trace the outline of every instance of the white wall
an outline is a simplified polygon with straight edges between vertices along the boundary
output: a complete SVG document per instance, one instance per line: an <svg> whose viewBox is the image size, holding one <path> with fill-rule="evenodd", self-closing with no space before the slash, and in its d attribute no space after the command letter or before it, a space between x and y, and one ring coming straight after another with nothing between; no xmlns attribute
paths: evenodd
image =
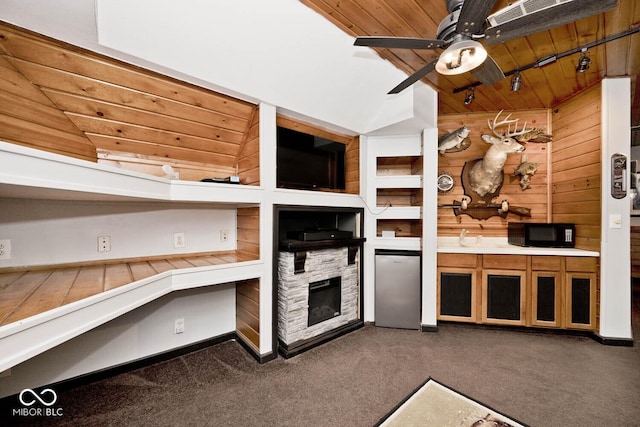
<svg viewBox="0 0 640 427"><path fill-rule="evenodd" d="M611 155L618 153L624 154L630 161L630 125L631 110L630 97L631 82L628 77L602 80L602 232L600 286L600 335L607 338L632 339L631 318L630 225L630 204L629 195L621 199L616 199L611 196ZM616 223L619 217L620 223Z"/></svg>
<svg viewBox="0 0 640 427"><path fill-rule="evenodd" d="M175 292L152 302L48 351L12 368L10 377L0 378L0 398L17 393L26 388L32 388L53 383L157 354L235 331L235 284L226 284ZM185 332L181 334L174 334L175 319L183 318L185 322Z"/></svg>
<svg viewBox="0 0 640 427"><path fill-rule="evenodd" d="M216 209L205 204L171 203L73 201L17 199L0 199L0 239L11 239L11 260L0 260L0 267L50 264L185 253L231 250L236 249L236 212L234 208ZM112 251L99 253L97 249L97 236L110 236ZM186 247L174 248L174 232L185 232ZM230 231L228 242L221 242L220 230Z"/></svg>

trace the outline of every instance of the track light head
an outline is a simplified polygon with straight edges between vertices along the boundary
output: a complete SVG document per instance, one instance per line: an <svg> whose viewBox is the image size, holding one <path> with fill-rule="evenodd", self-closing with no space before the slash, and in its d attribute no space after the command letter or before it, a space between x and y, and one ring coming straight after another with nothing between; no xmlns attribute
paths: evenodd
<svg viewBox="0 0 640 427"><path fill-rule="evenodd" d="M511 81L511 90L515 92L517 92L521 87L522 83L522 79L519 71L516 71L513 75Z"/></svg>
<svg viewBox="0 0 640 427"><path fill-rule="evenodd" d="M467 105L471 104L472 102L475 98L474 88L472 87L469 88L468 87L465 95L464 104Z"/></svg>
<svg viewBox="0 0 640 427"><path fill-rule="evenodd" d="M583 49L580 57L576 66L576 72L579 73L583 73L587 71L591 62L591 60L587 54L587 48Z"/></svg>

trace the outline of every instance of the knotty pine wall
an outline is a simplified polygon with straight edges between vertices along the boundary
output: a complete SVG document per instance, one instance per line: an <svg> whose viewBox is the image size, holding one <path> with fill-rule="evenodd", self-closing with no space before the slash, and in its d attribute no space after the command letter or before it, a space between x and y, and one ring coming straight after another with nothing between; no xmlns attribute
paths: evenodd
<svg viewBox="0 0 640 427"><path fill-rule="evenodd" d="M548 222L550 215L550 183L548 178L549 166L549 148L553 143L535 143L531 142L525 145L526 149L521 153L510 154L504 167L504 182L499 196L493 201L499 203L506 198L512 206L526 207L531 209L532 217L528 218L509 213L506 219L496 216L483 220L476 220L465 214L455 217L452 208L438 207L438 236L458 236L462 229L467 229L472 237L480 234L487 237L507 237L507 221ZM464 194L461 182L461 173L465 162L483 157L490 145L481 139L481 134L492 134L486 120L493 120L498 112L478 113L440 115L438 123L439 134L442 135L455 130L465 124L470 130L471 146L463 151L438 154L438 173L449 173L455 180L454 188L450 193L438 195L438 205L452 204L454 200L459 202ZM519 119L519 128L527 121L527 127L545 127L549 133L553 133L549 110L530 110L524 111L503 112L501 118L512 112L511 119ZM536 173L531 178L531 188L522 191L519 182L521 177L514 175L514 171L526 155L527 160L539 163ZM505 130L500 127L498 131ZM437 149L433 147L434 154Z"/></svg>
<svg viewBox="0 0 640 427"><path fill-rule="evenodd" d="M260 230L259 226L260 220L260 207L238 207L236 211L237 213L237 251L250 255L252 259L259 259L260 255Z"/></svg>
<svg viewBox="0 0 640 427"><path fill-rule="evenodd" d="M62 111L33 84L0 54L0 139L9 142L94 162L97 161L96 151L94 146L79 129L70 122Z"/></svg>
<svg viewBox="0 0 640 427"><path fill-rule="evenodd" d="M554 137L551 147L552 218L553 222L570 222L576 224L576 248L599 251L601 240L601 131L601 85L599 84L590 89L560 104L553 109L552 117L554 128Z"/></svg>
<svg viewBox="0 0 640 427"><path fill-rule="evenodd" d="M259 302L260 286L259 278L250 280L242 281L236 283L236 331L240 334L258 350L260 346L260 341L259 337L260 333L260 306ZM258 260L260 257L260 207L239 207L237 210L237 251L246 254L250 255L252 259Z"/></svg>
<svg viewBox="0 0 640 427"><path fill-rule="evenodd" d="M131 65L0 21L0 140L162 177L162 166L169 163L186 180L235 175L240 171L251 184L258 184L257 154L257 105L221 94L198 86Z"/></svg>
<svg viewBox="0 0 640 427"><path fill-rule="evenodd" d="M240 182L245 185L260 185L260 153L259 148L260 144L259 115L259 108L256 108L249 122L248 130L244 135L244 139L238 152L236 168L237 170L236 174L240 177Z"/></svg>
<svg viewBox="0 0 640 427"><path fill-rule="evenodd" d="M236 332L241 335L259 351L260 342L260 312L259 308L260 282L258 278L236 282Z"/></svg>
<svg viewBox="0 0 640 427"><path fill-rule="evenodd" d="M640 226L631 226L630 231L631 235L630 236L631 260L631 274L633 278L640 278Z"/></svg>

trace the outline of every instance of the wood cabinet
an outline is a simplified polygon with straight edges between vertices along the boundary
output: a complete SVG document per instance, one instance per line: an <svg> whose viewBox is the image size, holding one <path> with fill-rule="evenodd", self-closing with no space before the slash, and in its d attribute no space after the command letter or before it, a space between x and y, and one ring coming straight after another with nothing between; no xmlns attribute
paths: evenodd
<svg viewBox="0 0 640 427"><path fill-rule="evenodd" d="M503 270L483 269L482 278L482 315L481 319L483 323L515 325L525 325L525 304L526 300L525 295L526 271L512 270Z"/></svg>
<svg viewBox="0 0 640 427"><path fill-rule="evenodd" d="M475 270L469 269L446 268L439 271L438 276L438 318L442 320L448 320L474 322L477 320L476 306L477 297L476 292L476 275Z"/></svg>
<svg viewBox="0 0 640 427"><path fill-rule="evenodd" d="M478 256L474 254L438 254L437 313L438 319L465 322L478 322L478 305L479 301L477 283Z"/></svg>
<svg viewBox="0 0 640 427"><path fill-rule="evenodd" d="M529 298L530 304L530 324L533 326L544 327L562 327L562 286L563 282L561 272L563 262L563 258L558 256L530 256L531 272L530 286L531 285Z"/></svg>
<svg viewBox="0 0 640 427"><path fill-rule="evenodd" d="M569 257L566 261L565 286L566 316L565 321L567 328L592 330L596 328L597 311L597 260L594 258L587 258Z"/></svg>
<svg viewBox="0 0 640 427"><path fill-rule="evenodd" d="M598 258L590 257L466 254L440 253L438 257L437 320L505 325L588 330L596 330L597 321L597 284Z"/></svg>
<svg viewBox="0 0 640 427"><path fill-rule="evenodd" d="M561 327L561 302L562 300L560 272L536 271L531 272L531 288L530 301L531 325L542 327Z"/></svg>

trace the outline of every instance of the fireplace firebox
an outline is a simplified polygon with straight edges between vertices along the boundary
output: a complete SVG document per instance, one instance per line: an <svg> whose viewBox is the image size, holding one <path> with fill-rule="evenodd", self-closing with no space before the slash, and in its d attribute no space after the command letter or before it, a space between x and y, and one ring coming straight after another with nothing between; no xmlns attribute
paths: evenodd
<svg viewBox="0 0 640 427"><path fill-rule="evenodd" d="M341 313L341 277L334 277L328 279L315 282L309 284L308 311L308 327L340 315Z"/></svg>

